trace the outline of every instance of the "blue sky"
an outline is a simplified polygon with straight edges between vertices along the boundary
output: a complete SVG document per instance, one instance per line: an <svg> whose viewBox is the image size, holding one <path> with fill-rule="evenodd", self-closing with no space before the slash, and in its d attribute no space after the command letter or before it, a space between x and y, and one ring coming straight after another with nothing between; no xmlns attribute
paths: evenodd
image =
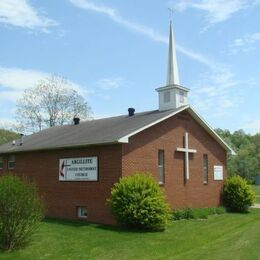
<svg viewBox="0 0 260 260"><path fill-rule="evenodd" d="M25 0L0 0L0 126L9 126L14 122L16 101L21 95L25 88L34 86L39 80L53 73L63 76L85 97L91 107L95 118L125 114L128 107L134 107L139 112L158 108L158 98L155 89L164 85L166 81L169 22L168 6L174 9L173 19L181 84L190 88L189 99L191 104L204 119L214 127L229 129L233 131L241 128L250 133L260 132L260 14L260 0L209 0L187 1L115 0L105 1L71 0L47 1Z"/></svg>

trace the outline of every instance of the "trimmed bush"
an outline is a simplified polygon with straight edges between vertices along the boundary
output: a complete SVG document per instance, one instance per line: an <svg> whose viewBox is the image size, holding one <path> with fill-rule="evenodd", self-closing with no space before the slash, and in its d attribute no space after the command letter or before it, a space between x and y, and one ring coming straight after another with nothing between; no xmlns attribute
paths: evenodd
<svg viewBox="0 0 260 260"><path fill-rule="evenodd" d="M23 247L28 244L32 235L39 223L39 222L43 217L43 206L38 196L36 186L30 183L26 179L22 180L16 176L12 175L3 175L0 179L0 246L2 249L10 251Z"/></svg>
<svg viewBox="0 0 260 260"><path fill-rule="evenodd" d="M125 226L133 228L155 231L164 230L170 216L170 208L161 189L158 184L154 179L154 178L145 173L136 173L128 177L121 178L119 182L114 185L111 192L111 197L109 201L112 211L119 223Z"/></svg>
<svg viewBox="0 0 260 260"><path fill-rule="evenodd" d="M229 211L236 212L247 212L249 207L250 206L254 203L255 199L255 194L252 189L250 185L247 184L246 180L242 178L239 176L233 176L226 179L224 184L224 188L223 195L224 204Z"/></svg>

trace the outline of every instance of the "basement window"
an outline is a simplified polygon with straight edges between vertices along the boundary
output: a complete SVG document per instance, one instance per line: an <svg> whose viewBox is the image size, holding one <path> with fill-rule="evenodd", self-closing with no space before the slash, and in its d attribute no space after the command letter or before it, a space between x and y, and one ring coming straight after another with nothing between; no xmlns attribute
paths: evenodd
<svg viewBox="0 0 260 260"><path fill-rule="evenodd" d="M86 219L87 217L87 208L85 207L79 206L81 207L77 207L77 214L78 218L81 218Z"/></svg>
<svg viewBox="0 0 260 260"><path fill-rule="evenodd" d="M15 155L10 155L8 158L8 169L14 169L15 165Z"/></svg>
<svg viewBox="0 0 260 260"><path fill-rule="evenodd" d="M0 157L0 169L3 169L3 157Z"/></svg>

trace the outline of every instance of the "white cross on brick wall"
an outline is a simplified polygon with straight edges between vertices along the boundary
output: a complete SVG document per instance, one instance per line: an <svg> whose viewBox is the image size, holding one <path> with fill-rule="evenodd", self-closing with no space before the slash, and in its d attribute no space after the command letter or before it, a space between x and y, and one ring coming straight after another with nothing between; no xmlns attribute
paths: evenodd
<svg viewBox="0 0 260 260"><path fill-rule="evenodd" d="M185 132L184 141L184 148L181 148L177 147L176 151L180 152L184 152L185 154L185 179L188 180L189 178L189 153L195 153L198 151L194 149L189 149L188 142L188 134L189 133Z"/></svg>

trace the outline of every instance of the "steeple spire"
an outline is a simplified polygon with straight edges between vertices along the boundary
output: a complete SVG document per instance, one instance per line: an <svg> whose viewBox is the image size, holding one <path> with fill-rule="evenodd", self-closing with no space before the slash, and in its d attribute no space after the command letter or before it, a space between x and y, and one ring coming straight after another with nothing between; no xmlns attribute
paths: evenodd
<svg viewBox="0 0 260 260"><path fill-rule="evenodd" d="M158 93L159 101L159 110L161 111L171 109L176 109L180 107L188 105L188 93L189 89L180 85L176 53L176 50L174 38L172 26L172 22L170 22L169 46L168 61L167 81L165 86L155 89Z"/></svg>
<svg viewBox="0 0 260 260"><path fill-rule="evenodd" d="M176 50L173 32L172 26L172 22L170 20L170 28L169 39L169 43L168 62L168 69L166 86L173 85L178 85L180 84L179 79L178 67L177 63Z"/></svg>

